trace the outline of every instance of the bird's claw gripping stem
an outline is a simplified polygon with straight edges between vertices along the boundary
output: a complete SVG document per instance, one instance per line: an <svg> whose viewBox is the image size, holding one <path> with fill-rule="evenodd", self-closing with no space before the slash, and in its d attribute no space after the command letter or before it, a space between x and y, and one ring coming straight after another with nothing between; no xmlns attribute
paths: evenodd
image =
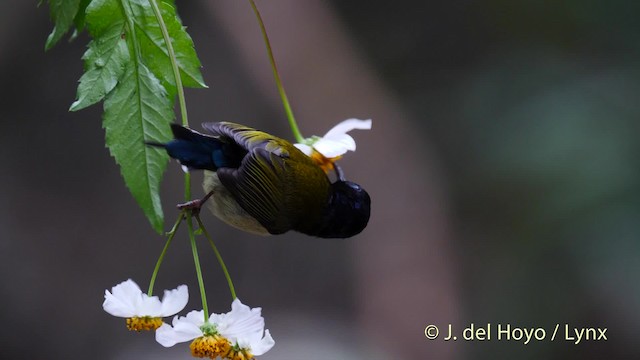
<svg viewBox="0 0 640 360"><path fill-rule="evenodd" d="M184 210L189 211L194 215L198 215L200 211L203 204L213 195L213 191L212 191L208 193L203 197L204 198L192 200L185 203L178 204L177 207L180 210Z"/></svg>

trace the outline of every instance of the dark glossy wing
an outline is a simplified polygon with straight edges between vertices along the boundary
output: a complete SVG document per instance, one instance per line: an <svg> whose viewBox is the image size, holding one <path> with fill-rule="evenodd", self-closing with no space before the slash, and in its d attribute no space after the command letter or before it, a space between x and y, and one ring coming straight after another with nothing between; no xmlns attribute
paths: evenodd
<svg viewBox="0 0 640 360"><path fill-rule="evenodd" d="M218 176L222 184L232 193L239 204L244 209L271 233L276 234L284 233L292 228L286 207L286 196L283 190L285 178L284 159L261 148L256 148L246 156L238 169L222 168L217 171Z"/></svg>
<svg viewBox="0 0 640 360"><path fill-rule="evenodd" d="M237 144L243 147L249 152L257 148L262 148L280 157L289 158L291 154L286 148L293 145L287 141L258 130L239 124L228 122L218 122L216 123L203 123L202 127L209 131L213 136L232 139ZM298 154L305 156L303 153Z"/></svg>
<svg viewBox="0 0 640 360"><path fill-rule="evenodd" d="M202 126L216 136L231 138L239 145L248 151L238 168L221 168L216 171L221 182L234 196L239 205L263 225L272 234L284 233L292 228L291 220L287 211L287 200L289 195L286 190L288 178L286 167L288 161L295 161L291 157L303 162L309 161L307 157L296 149L291 143L263 132L242 125L231 123L207 123Z"/></svg>

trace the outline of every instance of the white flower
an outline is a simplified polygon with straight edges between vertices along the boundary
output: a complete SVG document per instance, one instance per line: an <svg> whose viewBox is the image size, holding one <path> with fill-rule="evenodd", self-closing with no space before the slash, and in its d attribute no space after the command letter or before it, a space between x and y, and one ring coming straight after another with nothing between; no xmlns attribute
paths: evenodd
<svg viewBox="0 0 640 360"><path fill-rule="evenodd" d="M111 292L105 290L105 299L103 303L103 309L108 313L114 316L127 318L127 326L132 330L150 330L158 328L162 322L160 318L174 315L183 309L186 305L188 301L188 289L186 285L181 285L172 290L165 290L162 301L156 296L149 296L143 293L137 284L133 280L129 279L111 288Z"/></svg>
<svg viewBox="0 0 640 360"><path fill-rule="evenodd" d="M200 310L200 311L193 310L183 317L178 316L174 317L171 325L164 323L156 332L156 341L166 347L171 347L178 343L190 341L194 339L205 335L202 328L204 324L204 311Z"/></svg>
<svg viewBox="0 0 640 360"><path fill-rule="evenodd" d="M343 121L335 126L322 137L314 137L308 138L302 143L297 143L293 145L307 155L312 157L313 149L328 159L339 157L349 151L356 151L356 145L355 141L347 132L356 129L371 129L372 123L371 119L363 120L352 118Z"/></svg>
<svg viewBox="0 0 640 360"><path fill-rule="evenodd" d="M219 335L216 325L211 323L205 323L204 318L204 310L197 311L195 310L190 312L184 317L175 316L172 322L172 326L165 323L161 327L156 330L156 341L167 348L179 343L193 340L190 346L191 352L194 357L202 358L207 357L213 359L227 355L230 351L232 345L229 340Z"/></svg>
<svg viewBox="0 0 640 360"><path fill-rule="evenodd" d="M217 356L224 357L231 359L237 353L243 353L247 359L264 354L273 347L275 343L268 330L264 330L264 319L261 315L261 308L252 309L241 303L240 299L235 299L232 304L232 310L228 313L211 315L208 323L204 323L204 311L192 311L184 317L177 316L172 320L172 325L164 324L156 331L156 340L165 347L169 347L181 342L193 340L191 345L192 355L200 357L205 356L213 358Z"/></svg>
<svg viewBox="0 0 640 360"><path fill-rule="evenodd" d="M258 356L265 353L273 347L275 343L268 330L264 330L265 324L264 319L261 315L261 308L251 308L241 303L240 299L235 299L232 304L232 309L229 313L218 315L212 318L222 336L226 337L236 348L249 351L253 355Z"/></svg>

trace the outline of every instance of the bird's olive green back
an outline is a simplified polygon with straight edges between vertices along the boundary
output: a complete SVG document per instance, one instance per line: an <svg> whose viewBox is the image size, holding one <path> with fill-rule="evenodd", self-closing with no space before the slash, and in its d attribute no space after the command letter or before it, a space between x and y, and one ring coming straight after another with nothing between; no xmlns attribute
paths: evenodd
<svg viewBox="0 0 640 360"><path fill-rule="evenodd" d="M325 173L304 154L287 141L263 132L238 124L223 122L202 124L204 128L220 138L229 138L248 151L239 168L221 168L216 171L220 181L236 198L238 202L250 215L254 217L272 234L282 233L292 229L299 231L316 226L322 219L322 212L328 203L329 189L330 182Z"/></svg>

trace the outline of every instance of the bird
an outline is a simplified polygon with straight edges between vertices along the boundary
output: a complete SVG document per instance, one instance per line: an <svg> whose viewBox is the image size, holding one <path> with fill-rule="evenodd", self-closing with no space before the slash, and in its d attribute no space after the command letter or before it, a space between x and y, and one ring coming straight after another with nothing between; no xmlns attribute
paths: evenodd
<svg viewBox="0 0 640 360"><path fill-rule="evenodd" d="M165 148L167 154L189 170L205 170L203 187L207 195L202 199L215 216L230 225L244 231L260 235L278 235L292 230L308 235L323 238L348 238L358 234L367 226L370 216L371 198L361 185L346 180L339 167L335 166L337 178L333 183L326 172L308 156L288 141L256 129L232 122L212 122L202 124L208 135L177 124L170 124L174 139L166 143L146 143L152 146Z"/></svg>

